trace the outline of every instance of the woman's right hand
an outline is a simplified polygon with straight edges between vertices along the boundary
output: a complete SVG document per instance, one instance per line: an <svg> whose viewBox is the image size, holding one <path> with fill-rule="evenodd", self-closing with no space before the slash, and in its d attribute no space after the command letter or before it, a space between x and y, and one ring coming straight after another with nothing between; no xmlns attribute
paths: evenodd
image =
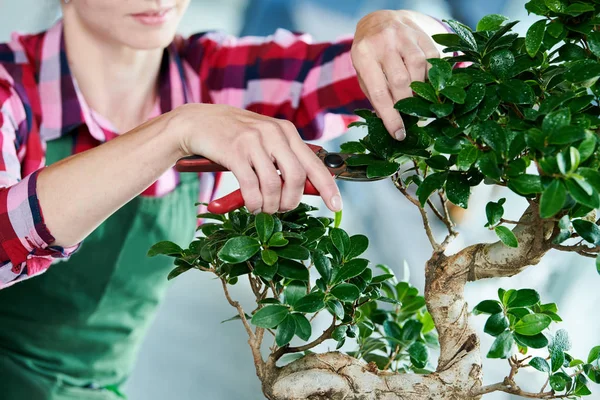
<svg viewBox="0 0 600 400"><path fill-rule="evenodd" d="M225 105L201 104L187 104L174 110L176 123L172 125L180 134L179 141L182 152L186 155L201 155L231 170L239 182L241 191L247 208L254 213L262 212L269 213L294 209L300 202L307 177L319 192L330 210L337 211L342 208L341 196L333 178L328 170L314 153L302 140L294 125L289 121L267 117L253 112ZM281 177L285 180L284 185L276 169L281 170Z"/></svg>

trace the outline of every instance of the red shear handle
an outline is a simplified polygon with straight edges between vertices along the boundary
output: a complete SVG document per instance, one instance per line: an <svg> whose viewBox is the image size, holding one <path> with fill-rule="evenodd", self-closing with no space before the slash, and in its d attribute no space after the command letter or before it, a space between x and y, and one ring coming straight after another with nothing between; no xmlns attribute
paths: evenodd
<svg viewBox="0 0 600 400"><path fill-rule="evenodd" d="M239 189L221 198L215 200L211 202L208 206L208 212L216 214L225 214L229 212L243 207L245 203L240 189ZM307 178L304 189L304 194L309 195L319 195L319 192Z"/></svg>

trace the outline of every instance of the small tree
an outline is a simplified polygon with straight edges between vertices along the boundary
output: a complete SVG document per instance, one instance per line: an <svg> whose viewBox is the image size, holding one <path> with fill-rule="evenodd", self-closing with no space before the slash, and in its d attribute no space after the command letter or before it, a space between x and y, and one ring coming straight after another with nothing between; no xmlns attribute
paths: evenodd
<svg viewBox="0 0 600 400"><path fill-rule="evenodd" d="M482 387L482 363L478 335L469 324L469 311L463 295L466 282L487 278L512 276L537 263L551 248L595 258L600 251L600 230L595 210L600 208L600 153L598 149L600 78L599 0L531 0L525 6L529 12L542 16L522 39L510 29L516 24L497 14L481 19L475 32L456 21L447 21L456 33L437 35L433 38L459 56L430 60L429 82L414 82L411 86L416 95L396 103L408 130L405 142L391 140L381 120L369 110L356 111L366 121L353 124L368 127L366 138L342 145L343 151L360 154L348 160L358 166L366 166L373 177L393 174L393 184L420 211L425 231L433 249L425 270L426 280L424 297L407 282L398 282L390 269L379 264L375 270L360 255L368 248L368 239L362 235L349 236L334 219L312 216L313 207L304 205L283 214L254 216L243 208L226 216L205 214L198 217L217 220L200 227L205 236L193 241L187 250L167 241L156 244L149 255L164 254L174 257L176 266L169 278L193 268L217 275L227 298L244 326L265 397L274 400L315 399L477 399L490 392L501 391L533 399L576 398L590 394L589 382L600 383L600 345L581 360L569 354L569 338L563 329L550 334L547 327L560 320L555 303L543 303L533 289L499 290L497 299L485 300L473 308L472 315L486 314L485 332L496 338L486 357L508 359L508 377L496 384ZM505 199L489 202L486 207L487 228L496 231L500 241L469 246L452 255L445 254L447 246L458 233L449 210L450 203L466 209L472 187L482 184L504 186L525 199L528 205L518 222L503 219ZM255 309L246 314L227 289L241 278L248 279L256 300ZM520 388L515 377L522 368L535 368L548 379L539 392L527 393ZM349 337L356 345L354 351L316 354L310 350L327 339L337 341L339 350ZM325 331L313 333L312 322L319 313L330 315L331 323ZM430 228L430 218L440 219L448 230L446 236L439 242ZM436 370L429 370L429 348L439 348L439 358ZM265 334L275 337L266 360L261 353ZM281 368L277 365L283 355L297 359ZM471 62L467 68L452 69L456 62ZM541 349L543 357L527 355L530 349ZM294 335L304 344L291 346Z"/></svg>

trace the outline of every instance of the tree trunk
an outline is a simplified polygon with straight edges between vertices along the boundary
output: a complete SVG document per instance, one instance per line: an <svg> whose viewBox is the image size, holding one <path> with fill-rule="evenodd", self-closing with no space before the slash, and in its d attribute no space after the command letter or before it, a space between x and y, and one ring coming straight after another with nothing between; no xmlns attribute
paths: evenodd
<svg viewBox="0 0 600 400"><path fill-rule="evenodd" d="M467 282L485 278L516 275L530 265L537 264L550 247L549 241L554 225L538 220L536 207L532 206L524 214L514 232L519 241L519 247L515 249L504 246L501 242L471 246L452 256L445 256L442 252L435 253L426 266L425 299L439 335L440 356L436 372L426 375L392 373L375 370L365 363L349 356L336 352L309 355L282 368L276 367L274 359L270 358L259 373L265 396L271 400L326 400L463 400L480 399L480 395L474 395L482 385L482 364L479 338L469 323L469 310L463 294Z"/></svg>

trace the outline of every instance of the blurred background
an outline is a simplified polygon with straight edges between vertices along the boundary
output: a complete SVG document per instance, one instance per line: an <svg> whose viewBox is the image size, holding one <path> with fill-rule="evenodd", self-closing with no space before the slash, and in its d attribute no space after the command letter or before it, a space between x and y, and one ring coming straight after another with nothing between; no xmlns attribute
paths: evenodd
<svg viewBox="0 0 600 400"><path fill-rule="evenodd" d="M130 399L227 400L239 399L258 400L263 398L247 344L246 334L239 322L219 323L235 314L224 298L220 285L208 276L192 270L174 281L141 350L137 365L126 389ZM316 41L330 40L353 31L361 16L378 9L414 9L439 18L453 17L473 27L484 14L499 13L521 21L515 29L523 34L534 19L527 16L523 7L526 0L230 0L193 0L181 27L182 34L215 29L238 35L269 35L278 27L311 33ZM423 269L430 252L418 211L405 200L389 181L367 184L340 183L345 205L342 227L352 234L364 233L372 240L367 256L374 263L388 264L402 279L404 260L409 264L411 283L422 290L424 282ZM556 302L564 322L557 327L569 330L573 343L572 354L580 358L586 357L590 348L600 343L600 320L597 309L600 279L591 260L555 252L547 255L541 263L515 278L486 281L468 285L466 292L471 309L479 300L496 298L497 288L533 288L541 292L543 302ZM0 41L6 41L12 31L35 32L48 27L58 18L56 0L0 0ZM496 240L484 226L486 201L508 197L506 218L517 219L526 205L510 194L484 187L476 190L459 225L461 233L451 249L456 250L476 242ZM509 370L506 360L485 360L484 367L486 385L502 380ZM542 374L522 371L518 378L525 388L536 391L544 384ZM353 129L342 138L324 145L333 152L340 142L360 138L365 131ZM232 294L244 303L251 301L249 288L240 282ZM227 176L220 190L223 194L237 187L234 178ZM491 336L481 334L484 355L492 344ZM512 399L508 394L492 394L485 398L492 400ZM485 317L475 317L474 322L482 333ZM307 199L310 203L325 208L316 199ZM321 349L326 350L332 345L326 343Z"/></svg>

